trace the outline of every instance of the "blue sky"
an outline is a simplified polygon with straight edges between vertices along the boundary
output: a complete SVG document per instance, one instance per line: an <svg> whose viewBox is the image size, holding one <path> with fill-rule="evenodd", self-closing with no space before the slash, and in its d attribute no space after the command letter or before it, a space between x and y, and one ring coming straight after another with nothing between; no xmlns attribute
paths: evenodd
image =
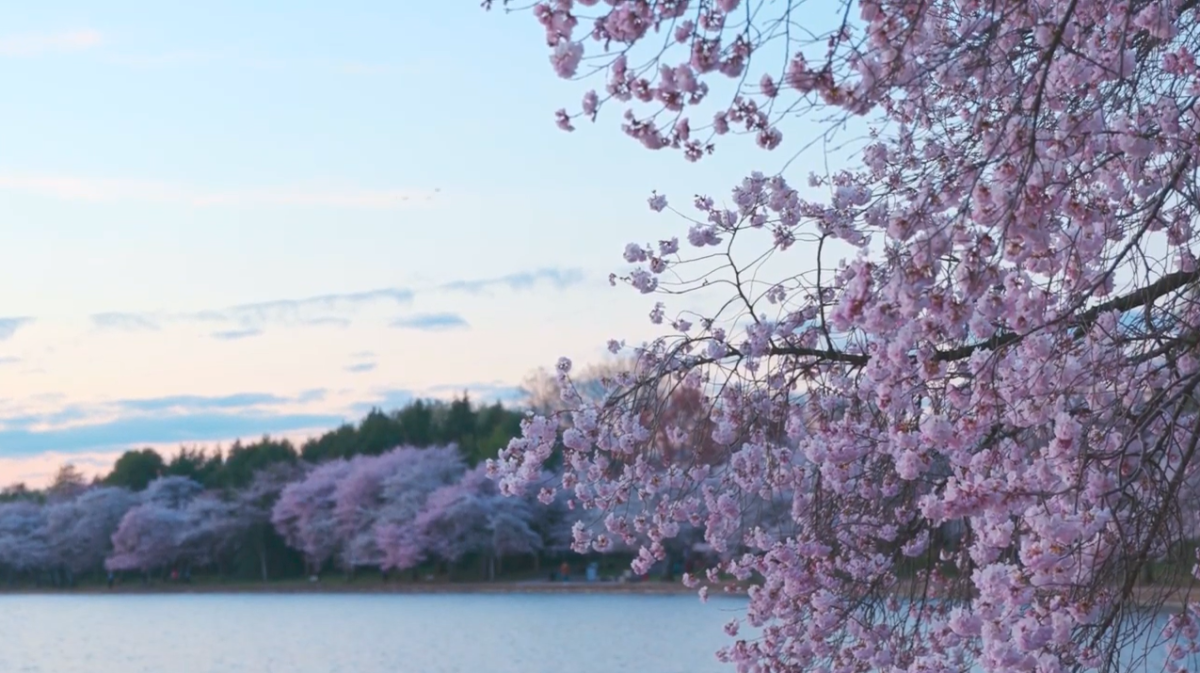
<svg viewBox="0 0 1200 673"><path fill-rule="evenodd" d="M614 113L569 135L554 128L553 111L576 103L586 86L554 78L539 27L530 16L482 12L475 1L415 2L46 2L0 7L0 77L7 91L0 105L0 233L0 482L41 480L66 459L98 470L126 446L210 444L269 432L297 437L355 418L373 404L395 406L416 395L448 395L467 388L484 398L508 398L527 373L566 354L581 362L599 360L608 337L642 339L654 333L645 318L653 300L607 284L627 241L650 241L684 232L678 219L649 212L645 200L653 188L673 195L723 194L764 156L743 144L726 144L717 160L688 165L676 154L652 154L620 136Z"/></svg>

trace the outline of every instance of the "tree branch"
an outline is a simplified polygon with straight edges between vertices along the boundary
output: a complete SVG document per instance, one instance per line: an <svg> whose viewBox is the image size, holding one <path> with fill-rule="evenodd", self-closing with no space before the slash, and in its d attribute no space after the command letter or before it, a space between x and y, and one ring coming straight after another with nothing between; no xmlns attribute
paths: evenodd
<svg viewBox="0 0 1200 673"><path fill-rule="evenodd" d="M1200 280L1200 270L1187 272L1181 271L1165 275L1153 284L1095 306L1079 315L1073 322L1080 335L1102 315L1112 311L1125 312L1135 308L1149 305L1162 297ZM811 357L828 362L838 362L858 366L866 366L871 356L830 349L819 349L781 346L772 348L768 354L772 356ZM1026 336L1013 332L1003 332L984 341L946 350L936 351L932 359L936 362L953 362L968 358L977 351L998 349L1016 342Z"/></svg>

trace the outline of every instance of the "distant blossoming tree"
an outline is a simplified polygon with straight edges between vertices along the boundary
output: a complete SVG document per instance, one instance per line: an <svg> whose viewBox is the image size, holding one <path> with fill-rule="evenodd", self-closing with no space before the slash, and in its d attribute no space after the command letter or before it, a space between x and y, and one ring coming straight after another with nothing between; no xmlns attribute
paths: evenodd
<svg viewBox="0 0 1200 673"><path fill-rule="evenodd" d="M172 509L181 510L186 508L191 501L203 492L203 486L194 480L184 476L169 476L156 479L150 482L142 495L142 502L151 503Z"/></svg>
<svg viewBox="0 0 1200 673"><path fill-rule="evenodd" d="M414 567L424 559L431 540L416 523L432 492L459 481L467 468L455 446L425 448L400 447L377 456L358 456L350 460L339 459L316 466L307 475L284 487L272 511L272 523L288 544L305 553L314 572L331 559L335 559L347 570L367 566L401 570Z"/></svg>
<svg viewBox="0 0 1200 673"><path fill-rule="evenodd" d="M384 501L383 483L391 476L403 474L410 474L420 461L416 453L419 449L407 448L394 450L378 456L359 456L352 459L349 472L336 486L333 494L334 502L334 515L337 521L342 565L350 569L361 566L380 566L383 560L383 553L378 543L378 537L375 529Z"/></svg>
<svg viewBox="0 0 1200 673"><path fill-rule="evenodd" d="M189 519L187 508L203 493L203 487L192 479L180 476L166 476L151 481L139 497L140 502L126 512L112 536L112 552L105 561L105 567L110 570L136 570L148 575L151 571L162 570L173 564L192 559L187 546L193 542L191 524L200 522L194 517Z"/></svg>
<svg viewBox="0 0 1200 673"><path fill-rule="evenodd" d="M683 522L704 521L706 542L726 556L721 571L755 582L744 622L757 628L721 652L742 671L1013 671L1109 670L1131 666L1161 642L1173 672L1196 650L1197 612L1189 607L1148 638L1154 608L1167 594L1137 586L1147 564L1159 557L1188 573L1194 559L1182 557L1200 514L1193 506L1200 444L1200 268L1196 263L1200 154L1200 9L1194 0L862 0L826 3L749 0L550 0L533 5L559 76L604 78L576 109L557 112L564 130L611 107L624 108L622 131L649 149L679 150L689 160L702 160L725 134L747 133L765 150L839 145L836 157L747 177L723 200L698 195L686 211L653 193L648 205L686 218L687 236L626 246L624 281L641 293L664 295L650 316L672 332L634 350L637 366L597 403L571 389L571 363L559 364L565 408L556 418L533 418L488 469L508 494L538 486L544 462L565 445L565 486L579 509L605 511L608 531L642 547L635 570L660 559ZM666 389L688 389L708 406L714 455L672 454L654 461L654 443L689 431L646 405ZM696 317L668 304L682 293L712 299L712 311ZM598 538L580 526L575 548L592 549ZM619 514L634 497L644 504L638 517Z"/></svg>
<svg viewBox="0 0 1200 673"><path fill-rule="evenodd" d="M72 498L49 505L47 515L47 535L53 557L74 575L102 568L106 557L112 549L112 536L126 513L137 504L137 497L125 488L100 486L87 489Z"/></svg>
<svg viewBox="0 0 1200 673"><path fill-rule="evenodd" d="M419 449L405 447L395 450L405 456L405 467L390 474L381 482L380 496L382 503L373 529L382 555L381 567L385 570L405 570L414 568L427 558L429 541L418 525L418 517L423 512L432 493L459 480L466 471L466 465L454 446Z"/></svg>
<svg viewBox="0 0 1200 673"><path fill-rule="evenodd" d="M351 464L342 458L319 465L312 469L304 479L287 485L282 491L273 508L271 520L279 533L290 546L304 553L311 573L317 574L338 549L338 534L337 523L333 515L335 503L333 496L338 484L351 470Z"/></svg>
<svg viewBox="0 0 1200 673"><path fill-rule="evenodd" d="M272 511L284 488L290 483L303 478L303 468L291 462L278 462L270 465L252 474L249 484L235 493L234 497L237 504L238 512L245 526L245 534L253 547L258 558L260 576L265 583L269 578L269 570L267 542L269 532L273 529L271 521Z"/></svg>
<svg viewBox="0 0 1200 673"><path fill-rule="evenodd" d="M187 523L184 511L166 506L158 501L149 501L136 506L126 513L112 537L113 550L105 562L106 569L116 571L139 571L147 575L153 571L162 570L179 561L185 556L180 542Z"/></svg>
<svg viewBox="0 0 1200 673"><path fill-rule="evenodd" d="M247 531L253 523L252 512L239 507L239 500L228 498L217 492L206 492L191 500L184 510L184 523L177 540L182 559L189 566L201 567L214 565L220 572L231 555L239 549Z"/></svg>
<svg viewBox="0 0 1200 673"><path fill-rule="evenodd" d="M28 501L15 501L0 504L0 568L5 568L10 572L24 573L47 565L51 558L51 552L46 527L46 510L36 503Z"/></svg>
<svg viewBox="0 0 1200 673"><path fill-rule="evenodd" d="M501 497L494 483L488 480L482 465L467 473L458 481L440 488L430 494L424 508L416 518L414 524L429 552L450 563L455 563L468 554L478 554L487 558L489 579L494 576L496 561L507 555L527 555L542 550L543 538L533 527L534 514L531 502L525 499Z"/></svg>

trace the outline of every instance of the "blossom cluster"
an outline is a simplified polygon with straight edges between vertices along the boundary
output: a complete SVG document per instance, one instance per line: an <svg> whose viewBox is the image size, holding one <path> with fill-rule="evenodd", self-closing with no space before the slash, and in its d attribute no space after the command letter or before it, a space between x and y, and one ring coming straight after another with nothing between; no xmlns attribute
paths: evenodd
<svg viewBox="0 0 1200 673"><path fill-rule="evenodd" d="M721 571L752 583L745 620L760 636L739 638L720 655L743 671L1067 670L1115 667L1112 652L1149 647L1126 638L1151 617L1129 608L1142 597L1135 585L1149 563L1179 558L1200 527L1200 360L1200 273L1196 261L1200 152L1200 13L1182 0L943 1L857 0L824 27L797 4L725 0L553 0L535 9L565 77L598 60L606 94L586 93L583 114L594 119L604 104L627 105L621 128L650 149L678 148L691 160L713 152L713 139L739 125L768 150L782 145L781 124L820 112L826 121L860 117L873 129L846 169L796 182L783 174L753 173L722 200L696 197L684 237L625 247L626 282L640 293L670 296L719 281L732 289L727 300L699 320L672 319L659 301L650 317L677 330L637 349L633 380L614 384L600 403L565 397L567 410L553 418L534 418L489 468L505 492L522 493L560 441L569 465L562 484L579 507L609 512L608 533L641 548L638 567L654 561L681 526L703 524L707 542L727 556ZM666 390L688 390L708 410L703 451L680 451L661 461L650 448L663 436L695 436L650 404ZM704 138L683 114L707 101L720 77L740 82L730 104L719 106ZM1195 615L1188 611L1161 635L1172 643L1167 670L1182 670L1184 654L1197 652ZM630 55L638 48L655 48L652 64L635 70ZM688 276L694 262L715 259L725 266ZM618 513L634 497L647 505L636 518ZM655 192L650 209L681 213ZM748 266L734 245L760 251ZM604 544L581 530L576 547Z"/></svg>

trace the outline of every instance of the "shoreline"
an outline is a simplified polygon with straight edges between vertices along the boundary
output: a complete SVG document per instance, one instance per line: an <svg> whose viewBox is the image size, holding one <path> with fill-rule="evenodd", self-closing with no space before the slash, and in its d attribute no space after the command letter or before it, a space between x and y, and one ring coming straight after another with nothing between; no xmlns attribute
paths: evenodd
<svg viewBox="0 0 1200 673"><path fill-rule="evenodd" d="M37 587L0 587L0 595L141 595L174 594L490 594L558 594L697 595L698 589L689 589L679 582L646 582L632 583L610 582L565 582L531 581L385 583L365 581L361 583L332 580L321 582L238 583L164 584L127 584L109 588L103 585L89 585L72 588ZM737 594L712 589L711 597Z"/></svg>
<svg viewBox="0 0 1200 673"><path fill-rule="evenodd" d="M0 586L0 596L23 596L184 595L188 594L237 595L255 594L266 595L326 594L331 595L365 594L424 595L444 594L467 595L533 595L537 594L596 595L698 596L699 588L688 588L679 581L620 582L614 581L579 581L555 582L542 580L461 581L383 582L366 579L356 581L335 578L322 581L286 580L267 582L203 582L190 584L158 582L147 585L131 582L110 588L101 584L90 584L68 588L26 586L10 587ZM1191 595L1197 586L1163 586L1136 587L1133 593L1132 608L1170 613L1179 612L1189 603L1199 599ZM709 598L745 596L745 586L728 583L710 586Z"/></svg>

